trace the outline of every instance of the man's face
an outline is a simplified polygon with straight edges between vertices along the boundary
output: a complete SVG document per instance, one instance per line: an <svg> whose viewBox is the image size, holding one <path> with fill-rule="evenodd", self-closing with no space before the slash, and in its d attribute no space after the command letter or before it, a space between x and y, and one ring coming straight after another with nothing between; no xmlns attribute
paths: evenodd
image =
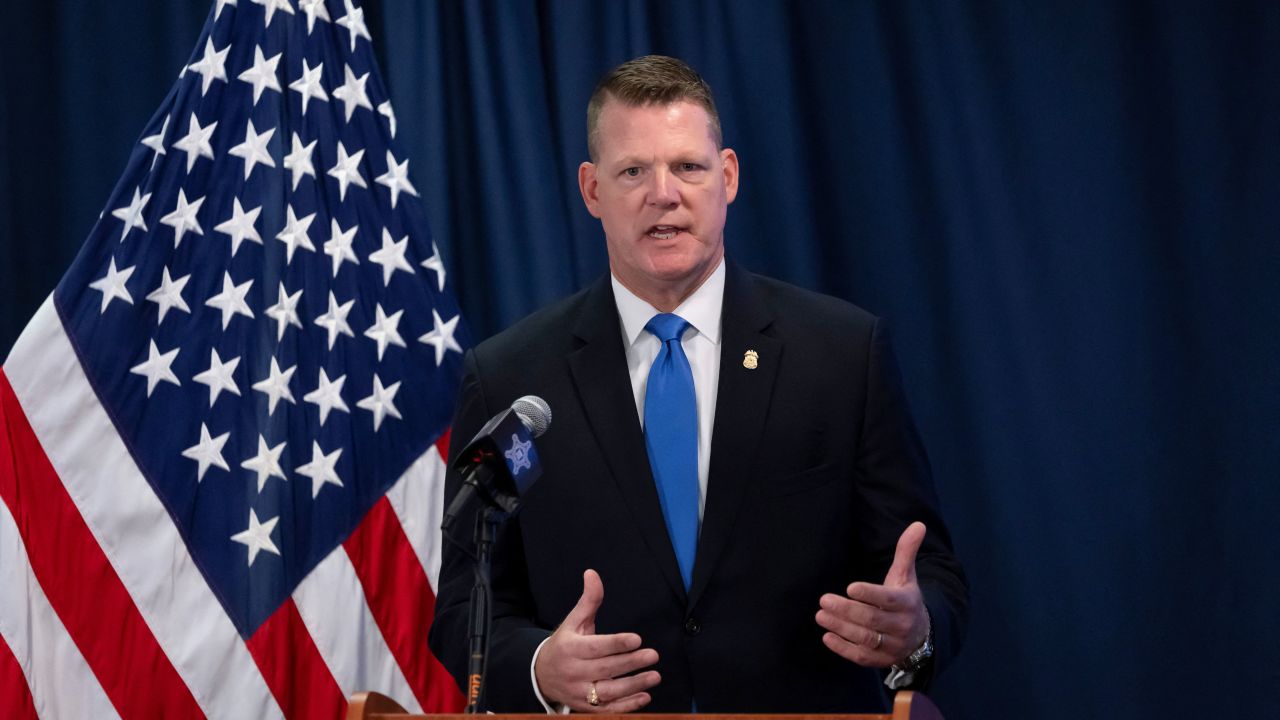
<svg viewBox="0 0 1280 720"><path fill-rule="evenodd" d="M723 235L727 206L736 196L739 170L736 155L731 149L717 150L704 108L684 100L672 104L632 107L610 100L603 106L598 123L597 163L583 163L579 171L580 189L588 211L602 222L612 273L632 292L663 309L671 309L709 277L723 255Z"/></svg>

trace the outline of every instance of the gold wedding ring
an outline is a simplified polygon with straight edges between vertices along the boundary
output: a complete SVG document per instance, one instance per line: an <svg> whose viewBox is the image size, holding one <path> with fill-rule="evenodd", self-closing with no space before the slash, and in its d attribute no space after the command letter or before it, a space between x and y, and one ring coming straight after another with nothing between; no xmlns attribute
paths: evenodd
<svg viewBox="0 0 1280 720"><path fill-rule="evenodd" d="M872 649L874 650L878 650L882 647L883 643L883 639L884 637L882 632L877 632L877 640L875 644Z"/></svg>
<svg viewBox="0 0 1280 720"><path fill-rule="evenodd" d="M587 703L591 706L595 707L600 705L600 701L595 683L594 681L590 683L587 695Z"/></svg>

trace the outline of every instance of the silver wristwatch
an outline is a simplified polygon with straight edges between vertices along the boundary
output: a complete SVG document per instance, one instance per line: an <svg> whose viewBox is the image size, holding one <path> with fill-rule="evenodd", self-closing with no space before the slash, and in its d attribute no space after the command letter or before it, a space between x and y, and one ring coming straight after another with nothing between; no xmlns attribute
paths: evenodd
<svg viewBox="0 0 1280 720"><path fill-rule="evenodd" d="M926 663L934 655L934 648L932 640L932 626L929 630L922 644L905 659L901 663L893 665L889 674L885 681L886 685L892 689L898 689L911 684L915 678L915 674L921 670Z"/></svg>

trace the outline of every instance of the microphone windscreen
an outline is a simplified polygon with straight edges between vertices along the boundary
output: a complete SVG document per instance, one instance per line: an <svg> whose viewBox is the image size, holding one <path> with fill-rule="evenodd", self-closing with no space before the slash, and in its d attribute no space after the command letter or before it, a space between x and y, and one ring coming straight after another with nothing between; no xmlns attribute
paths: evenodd
<svg viewBox="0 0 1280 720"><path fill-rule="evenodd" d="M541 436L549 428L552 418L551 410L546 402L540 397L532 395L526 395L513 402L511 407L517 414L524 425L535 439Z"/></svg>

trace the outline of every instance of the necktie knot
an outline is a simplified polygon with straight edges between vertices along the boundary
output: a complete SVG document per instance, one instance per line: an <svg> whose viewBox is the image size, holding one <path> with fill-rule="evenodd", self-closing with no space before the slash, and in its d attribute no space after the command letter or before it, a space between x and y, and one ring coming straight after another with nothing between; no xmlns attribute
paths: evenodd
<svg viewBox="0 0 1280 720"><path fill-rule="evenodd" d="M650 319L644 328L649 332L654 335L665 344L672 340L679 340L690 324L687 320L675 314L669 313L661 313Z"/></svg>

